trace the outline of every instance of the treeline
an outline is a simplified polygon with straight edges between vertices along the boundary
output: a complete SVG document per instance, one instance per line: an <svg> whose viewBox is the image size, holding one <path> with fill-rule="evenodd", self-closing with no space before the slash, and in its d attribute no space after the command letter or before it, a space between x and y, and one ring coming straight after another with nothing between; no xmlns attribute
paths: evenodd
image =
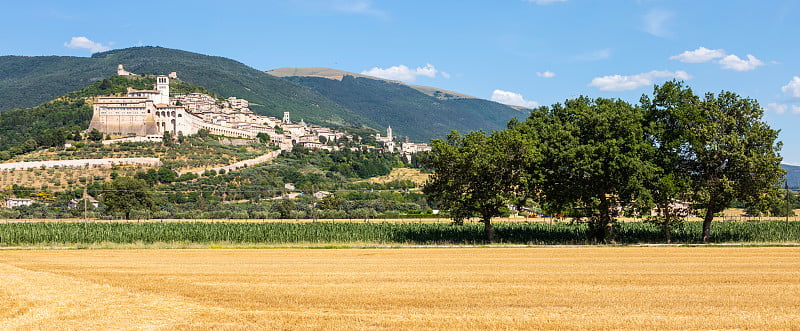
<svg viewBox="0 0 800 331"><path fill-rule="evenodd" d="M780 196L779 187L784 172L780 166L778 133L762 121L763 111L757 102L726 91L699 96L681 82L671 81L655 88L652 96L643 95L638 106L616 99L580 97L534 110L526 120L509 122L508 129L491 133L473 132L464 135L454 132L444 140L434 140L432 153L426 162L436 171L424 191L444 209L448 209L456 221L475 215L481 216L488 240L493 241L494 235L491 218L499 215L507 205L535 206L548 213L566 214L588 223L590 236L598 242L614 241L617 216L626 213L642 215L654 210L659 216L652 220L662 226L666 235L670 234L669 227L680 220L686 208L680 201L688 201L703 212L702 241L709 242L712 218L736 200L745 204L753 212L769 210Z"/></svg>

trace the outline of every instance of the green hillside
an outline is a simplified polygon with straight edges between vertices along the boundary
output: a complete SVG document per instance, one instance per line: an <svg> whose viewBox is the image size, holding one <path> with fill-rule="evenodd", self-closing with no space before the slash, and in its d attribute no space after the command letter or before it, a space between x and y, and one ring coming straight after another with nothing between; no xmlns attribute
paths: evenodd
<svg viewBox="0 0 800 331"><path fill-rule="evenodd" d="M786 177L788 184L791 189L800 189L800 166L796 166L784 164L781 164L781 166L786 172Z"/></svg>
<svg viewBox="0 0 800 331"><path fill-rule="evenodd" d="M95 96L118 95L124 94L128 87L136 89L151 89L155 81L155 76L121 76L113 75L55 99L30 108L13 109L0 113L0 160L6 160L15 155L26 153L42 147L49 147L62 146L67 140L71 139L84 130L88 128L92 113L92 107L84 100ZM194 92L209 93L204 88L186 83L179 79L170 80L170 88L178 93L189 93Z"/></svg>
<svg viewBox="0 0 800 331"><path fill-rule="evenodd" d="M317 77L287 77L285 78L311 88L342 106L364 117L372 119L382 127L392 126L396 135L409 137L416 140L424 140L444 136L452 130L465 131L481 129L486 130L503 129L511 118L528 116L525 113L495 102L479 99L457 98L448 99L438 98L423 93L418 90L403 84L375 79L345 75L340 80Z"/></svg>
<svg viewBox="0 0 800 331"><path fill-rule="evenodd" d="M233 96L249 100L253 111L260 114L280 117L284 111L290 111L295 119L303 118L307 121L322 124L366 126L377 126L374 122L357 115L351 111L334 103L310 89L264 73L233 60L183 51L158 47L136 47L93 54L92 58L46 56L40 57L0 56L0 111L32 107L88 85L116 73L117 64L123 64L126 70L138 74L164 74L175 71L180 79L192 84L202 86L213 92L227 97Z"/></svg>
<svg viewBox="0 0 800 331"><path fill-rule="evenodd" d="M258 114L281 117L284 111L291 112L292 119L327 126L367 127L382 130L391 125L398 136L408 136L417 141L443 136L453 130L465 131L501 129L512 117L526 117L526 113L504 105L435 88L410 86L399 83L362 77L356 78L345 72L341 81L315 77L276 77L230 59L159 47L136 47L97 53L90 58L57 56L0 56L0 111L35 107L58 97L114 75L118 64L123 64L126 70L138 74L165 74L175 71L180 79L191 84L204 87L209 91L225 97L233 96L250 100L251 109Z"/></svg>

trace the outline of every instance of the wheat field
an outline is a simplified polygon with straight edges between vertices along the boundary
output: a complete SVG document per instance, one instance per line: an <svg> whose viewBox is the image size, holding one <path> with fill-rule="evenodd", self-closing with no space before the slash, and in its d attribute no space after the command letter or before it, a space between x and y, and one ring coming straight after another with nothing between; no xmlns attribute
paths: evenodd
<svg viewBox="0 0 800 331"><path fill-rule="evenodd" d="M800 327L800 247L530 247L522 248L296 249L70 250L0 250L0 329L281 329L703 329L796 329Z"/></svg>

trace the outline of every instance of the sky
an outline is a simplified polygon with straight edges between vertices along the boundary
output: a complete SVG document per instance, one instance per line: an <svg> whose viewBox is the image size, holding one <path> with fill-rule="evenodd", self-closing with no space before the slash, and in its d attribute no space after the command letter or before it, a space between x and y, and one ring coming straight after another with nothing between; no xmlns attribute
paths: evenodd
<svg viewBox="0 0 800 331"><path fill-rule="evenodd" d="M0 13L0 55L43 55L88 56L95 52L138 46L159 46L230 58L262 71L283 67L327 67L445 89L509 104L531 107L556 103L581 95L622 99L636 104L642 94L652 93L653 85L675 78L683 80L697 93L728 91L757 100L765 110L765 121L780 132L784 163L800 165L800 62L800 45L795 38L800 34L800 0L497 0L493 1L467 0L332 0L126 1L8 1Z"/></svg>

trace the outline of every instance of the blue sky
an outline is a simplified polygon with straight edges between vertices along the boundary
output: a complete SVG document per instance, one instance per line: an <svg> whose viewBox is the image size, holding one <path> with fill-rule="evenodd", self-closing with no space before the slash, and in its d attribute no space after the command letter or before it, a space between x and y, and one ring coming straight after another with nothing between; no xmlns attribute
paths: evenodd
<svg viewBox="0 0 800 331"><path fill-rule="evenodd" d="M44 1L32 0L6 2L0 16L0 55L55 55L88 56L97 51L141 45L153 45L231 58L263 71L280 67L329 67L442 88L497 101L530 106L552 104L578 95L621 98L634 103L655 84L674 78L684 79L698 94L727 90L758 100L766 110L765 119L773 128L780 129L785 163L800 164L800 133L795 129L800 123L800 46L795 38L800 34L800 0L705 1L663 0L508 0L486 1L295 0L277 1Z"/></svg>

